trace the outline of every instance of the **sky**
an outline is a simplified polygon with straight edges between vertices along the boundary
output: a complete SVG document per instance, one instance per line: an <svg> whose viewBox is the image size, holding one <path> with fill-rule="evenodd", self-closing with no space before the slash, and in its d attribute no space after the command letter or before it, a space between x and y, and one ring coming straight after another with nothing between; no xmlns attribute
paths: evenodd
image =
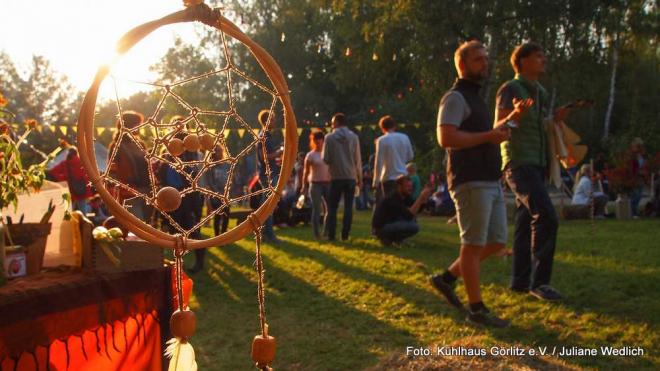
<svg viewBox="0 0 660 371"><path fill-rule="evenodd" d="M24 71L29 67L32 55L41 55L48 59L55 70L67 76L74 87L84 92L88 89L99 66L109 60L113 54L115 43L125 32L138 25L161 17L184 8L180 0L0 0L0 49L8 53L20 71ZM165 27L156 31L139 43L122 58L113 71L116 76L142 81L153 81L155 75L149 71L149 66L157 62L172 45L176 34L188 42L195 42L198 38L195 31L195 26L191 24L179 24ZM130 85L122 93L130 94L145 89L145 85ZM102 88L100 92L100 98L109 98L113 94L110 90Z"/></svg>

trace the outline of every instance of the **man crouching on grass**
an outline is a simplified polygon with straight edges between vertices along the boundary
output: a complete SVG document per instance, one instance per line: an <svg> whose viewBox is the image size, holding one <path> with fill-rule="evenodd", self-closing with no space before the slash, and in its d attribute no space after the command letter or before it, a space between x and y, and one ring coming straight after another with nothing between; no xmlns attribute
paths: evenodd
<svg viewBox="0 0 660 371"><path fill-rule="evenodd" d="M384 246L388 246L392 244L400 244L406 239L418 233L419 227L415 218L421 208L427 201L435 185L430 183L425 186L416 200L412 199L413 186L411 178L406 175L399 175L395 181L395 191L384 198L376 205L373 216L372 223L372 232Z"/></svg>
<svg viewBox="0 0 660 371"><path fill-rule="evenodd" d="M501 158L498 144L508 139L510 134L506 125L493 129L493 121L489 110L479 93L481 83L488 75L488 56L485 48L479 41L471 41L461 45L455 52L454 60L459 77L453 86L442 98L439 111L437 132L439 144L447 150L447 177L450 194L456 206L461 242L460 255L443 274L430 277L431 284L442 293L451 305L463 310L463 305L454 292L454 284L458 277L463 277L469 302L468 320L474 323L494 327L507 327L509 322L496 316L487 309L482 300L480 292L480 261L504 248L507 241L507 221L505 204L500 183L501 173ZM518 111L524 110L524 103L518 103Z"/></svg>

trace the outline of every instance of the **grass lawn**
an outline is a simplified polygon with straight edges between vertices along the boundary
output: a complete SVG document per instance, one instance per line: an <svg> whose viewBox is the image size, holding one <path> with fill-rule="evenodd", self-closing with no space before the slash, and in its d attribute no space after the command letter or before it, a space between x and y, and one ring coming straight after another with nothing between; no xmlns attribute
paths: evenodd
<svg viewBox="0 0 660 371"><path fill-rule="evenodd" d="M458 255L458 226L445 224L446 218L421 217L421 232L401 248L383 248L369 237L370 212L356 212L350 242L320 243L311 240L311 227L299 227L276 231L284 243L277 246L263 245L267 290L266 307L271 333L279 341L274 369L288 370L438 369L443 357L421 357L429 360L405 358L406 346L463 345L488 349L492 346L505 347L573 346L598 349L602 346L642 347L647 355L641 357L528 357L494 360L507 368L572 368L659 369L660 363L660 222L656 220L623 221L573 221L561 223L552 284L567 298L557 305L541 302L528 295L512 293L507 289L511 262L505 258L493 258L482 266L483 299L492 310L513 321L511 328L491 330L471 326L433 291L418 263L439 271ZM194 275L194 297L191 305L198 317L198 330L192 340L201 370L253 370L249 353L252 339L259 331L253 239L244 239L235 244L209 250L205 271ZM481 361L462 356L454 366L471 367L464 363ZM458 294L465 299L463 287L458 285ZM405 362L429 362L417 366Z"/></svg>

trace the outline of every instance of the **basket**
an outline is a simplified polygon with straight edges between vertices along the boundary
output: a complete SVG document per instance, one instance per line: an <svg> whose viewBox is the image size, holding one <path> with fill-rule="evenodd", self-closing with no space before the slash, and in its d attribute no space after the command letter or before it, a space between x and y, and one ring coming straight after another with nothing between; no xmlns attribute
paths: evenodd
<svg viewBox="0 0 660 371"><path fill-rule="evenodd" d="M39 273L42 267L46 247L47 239L52 227L51 223L22 223L20 224L13 224L9 226L9 230L12 240L15 245L21 245L25 247L27 251L26 255L27 267L27 275L31 275ZM6 244L9 241L5 240Z"/></svg>

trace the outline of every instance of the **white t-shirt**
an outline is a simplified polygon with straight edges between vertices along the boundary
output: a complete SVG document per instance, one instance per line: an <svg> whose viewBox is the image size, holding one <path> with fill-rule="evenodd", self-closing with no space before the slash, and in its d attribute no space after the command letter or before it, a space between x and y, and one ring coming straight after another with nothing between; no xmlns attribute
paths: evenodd
<svg viewBox="0 0 660 371"><path fill-rule="evenodd" d="M311 151L307 153L305 159L305 163L310 163L310 167L309 182L329 182L331 179L328 163L327 165L323 160L321 152L317 151Z"/></svg>
<svg viewBox="0 0 660 371"><path fill-rule="evenodd" d="M590 204L593 190L592 183L588 176L582 176L579 181L572 198L571 204L576 205L586 205Z"/></svg>
<svg viewBox="0 0 660 371"><path fill-rule="evenodd" d="M399 175L407 175L406 164L414 159L414 155L411 143L407 135L396 132L389 132L378 138L376 142L376 151L373 182L374 187L383 181L395 180Z"/></svg>

